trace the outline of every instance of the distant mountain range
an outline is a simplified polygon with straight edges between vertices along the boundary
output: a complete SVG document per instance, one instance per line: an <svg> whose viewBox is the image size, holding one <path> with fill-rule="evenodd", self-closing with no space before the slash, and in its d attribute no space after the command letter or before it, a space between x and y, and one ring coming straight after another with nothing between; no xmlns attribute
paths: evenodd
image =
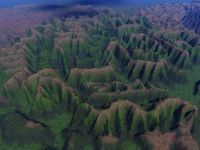
<svg viewBox="0 0 200 150"><path fill-rule="evenodd" d="M191 5L185 16L183 17L182 21L185 26L186 27L193 30L197 33L200 34L200 0L196 0L192 1Z"/></svg>
<svg viewBox="0 0 200 150"><path fill-rule="evenodd" d="M17 0L19 1L13 0L1 0L0 3L0 8L9 7L10 7L21 4L72 4L70 3L75 4L73 3L84 4L101 5L108 5L113 4L111 5L122 4L128 4L132 3L135 6L144 6L148 5L164 3L169 2L169 3L174 2L178 3L183 2L191 2L191 0L139 0L141 1L135 0L41 0L43 1L39 0Z"/></svg>

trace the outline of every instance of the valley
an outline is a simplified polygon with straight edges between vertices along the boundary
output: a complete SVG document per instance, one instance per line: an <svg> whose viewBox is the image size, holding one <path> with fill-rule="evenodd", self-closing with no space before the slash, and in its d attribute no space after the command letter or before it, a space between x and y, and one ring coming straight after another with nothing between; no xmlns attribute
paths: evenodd
<svg viewBox="0 0 200 150"><path fill-rule="evenodd" d="M141 150L145 149L164 150L198 150L200 141L200 119L199 108L200 90L199 86L200 74L200 38L199 33L185 25L184 21L192 4L163 4L140 9L133 12L128 9L118 9L102 7L84 6L80 5L67 10L59 10L53 18L48 11L36 15L42 16L29 25L24 22L23 30L18 30L20 38L12 44L8 43L0 48L0 149L11 150L78 150L82 149L87 150ZM65 14L60 16L61 12Z"/></svg>

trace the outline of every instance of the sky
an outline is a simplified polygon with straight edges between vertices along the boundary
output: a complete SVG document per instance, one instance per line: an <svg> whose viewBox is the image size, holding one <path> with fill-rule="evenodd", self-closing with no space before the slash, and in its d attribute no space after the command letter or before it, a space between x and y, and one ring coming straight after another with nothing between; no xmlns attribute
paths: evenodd
<svg viewBox="0 0 200 150"><path fill-rule="evenodd" d="M134 5L141 6L149 5L158 3L175 2L189 2L192 0L0 0L0 7L8 7L13 6L17 4L30 4L34 3L39 4L61 4L78 3L95 4L104 4L106 5L111 4L128 3L134 6Z"/></svg>

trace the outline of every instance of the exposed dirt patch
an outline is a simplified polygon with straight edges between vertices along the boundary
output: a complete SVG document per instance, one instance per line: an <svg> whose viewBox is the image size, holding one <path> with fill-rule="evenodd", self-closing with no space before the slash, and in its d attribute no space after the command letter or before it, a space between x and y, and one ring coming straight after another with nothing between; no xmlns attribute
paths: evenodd
<svg viewBox="0 0 200 150"><path fill-rule="evenodd" d="M36 123L32 122L34 121L29 121L27 122L26 122L25 126L28 128L32 128L32 129L40 127L40 124Z"/></svg>
<svg viewBox="0 0 200 150"><path fill-rule="evenodd" d="M171 143L172 145L175 140L176 138L176 133L172 132L168 132L164 134L162 134L158 132L148 132L150 133L146 133L144 136L144 137L151 146L152 144L153 150L169 150Z"/></svg>
<svg viewBox="0 0 200 150"><path fill-rule="evenodd" d="M116 145L119 141L120 140L116 137L112 136L104 136L100 137L100 142L103 144L109 144Z"/></svg>
<svg viewBox="0 0 200 150"><path fill-rule="evenodd" d="M178 138L177 139L176 143L176 147L181 150L198 150L199 148L197 143L192 136L188 135L184 136L182 136Z"/></svg>

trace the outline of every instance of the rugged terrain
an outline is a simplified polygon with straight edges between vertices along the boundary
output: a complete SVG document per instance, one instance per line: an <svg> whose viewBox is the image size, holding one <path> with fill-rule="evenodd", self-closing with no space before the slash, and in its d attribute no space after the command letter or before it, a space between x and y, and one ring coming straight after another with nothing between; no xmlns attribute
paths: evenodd
<svg viewBox="0 0 200 150"><path fill-rule="evenodd" d="M53 17L36 28L30 29L26 37L20 39L9 48L0 48L0 64L1 68L0 75L1 90L0 105L0 131L1 135L0 144L2 149L38 150L45 149L66 149L77 150L81 149L88 150L104 149L108 150L146 149L164 150L175 149L198 150L200 141L199 135L200 131L199 127L200 123L198 110L199 106L199 95L198 84L200 72L198 66L200 62L200 36L180 24L173 28L173 23L178 22L183 15L188 5L165 5L167 14L170 13L171 7L181 8L181 12L176 12L180 17L167 19L163 15L163 21L155 21L153 14L159 14L157 10L158 6L142 10L132 15L127 11L122 11L111 9L88 9L96 12L92 16L73 9L64 18Z"/></svg>
<svg viewBox="0 0 200 150"><path fill-rule="evenodd" d="M17 5L17 6L9 8L0 9L0 47L10 47L20 40L20 38L27 36L27 32L32 28L35 28L41 25L46 21L53 17L59 17L76 16L80 14L84 14L91 15L89 14L95 15L97 12L92 9L91 6L81 6L77 5L73 6L50 5L41 5L43 6L37 5Z"/></svg>
<svg viewBox="0 0 200 150"><path fill-rule="evenodd" d="M182 24L182 20L183 18L187 13L190 7L190 4L186 3L176 4L172 4L168 3L170 4L162 4L145 8L140 10L136 13L139 13L136 15L142 16L147 18L156 26L161 28L173 30L178 30L183 29L186 27Z"/></svg>
<svg viewBox="0 0 200 150"><path fill-rule="evenodd" d="M183 24L188 28L195 31L196 33L200 34L200 26L199 28L200 20L199 21L200 13L200 1L198 0L193 0L186 14L182 19Z"/></svg>
<svg viewBox="0 0 200 150"><path fill-rule="evenodd" d="M36 11L30 10L31 6L25 6L21 5L23 6L17 6L12 8L0 9L0 47L8 47L12 45L18 41L19 39L20 38L26 36L27 33L30 28L35 28L41 24L51 16L52 16L52 12Z"/></svg>

